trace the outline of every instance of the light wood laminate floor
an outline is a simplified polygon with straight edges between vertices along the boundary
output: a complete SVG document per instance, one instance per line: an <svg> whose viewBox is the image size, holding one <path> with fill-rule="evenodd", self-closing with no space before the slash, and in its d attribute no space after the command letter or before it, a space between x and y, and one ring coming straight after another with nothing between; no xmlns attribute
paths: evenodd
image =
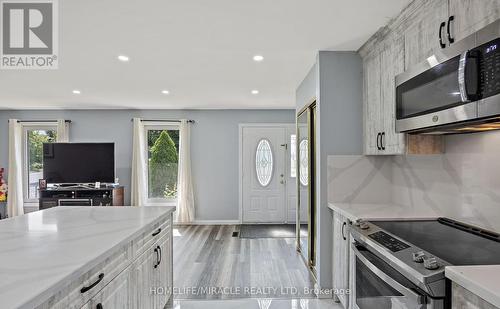
<svg viewBox="0 0 500 309"><path fill-rule="evenodd" d="M174 226L174 293L175 299L221 299L244 298L292 298L315 297L310 290L314 287L314 279L310 274L301 257L295 250L295 238L271 238L241 239L232 235L237 226L207 226L195 225L193 226Z"/></svg>

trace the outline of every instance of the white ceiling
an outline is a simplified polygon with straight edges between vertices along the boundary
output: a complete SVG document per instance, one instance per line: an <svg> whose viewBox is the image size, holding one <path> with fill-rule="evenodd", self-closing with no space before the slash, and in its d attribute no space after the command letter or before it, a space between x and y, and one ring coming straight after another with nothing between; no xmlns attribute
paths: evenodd
<svg viewBox="0 0 500 309"><path fill-rule="evenodd" d="M102 108L172 109L291 108L295 106L295 90L313 63L317 50L356 50L378 29L399 13L410 0L226 0L95 0L75 1L59 0L60 12L60 53L58 70L26 71L0 70L0 109L41 109L64 108L69 109ZM124 64L116 59L119 54L130 56L130 62ZM265 56L264 62L256 63L251 59L256 53ZM72 94L73 89L81 90L81 95ZM257 95L250 94L253 88L261 92ZM163 89L170 90L170 95L161 94Z"/></svg>

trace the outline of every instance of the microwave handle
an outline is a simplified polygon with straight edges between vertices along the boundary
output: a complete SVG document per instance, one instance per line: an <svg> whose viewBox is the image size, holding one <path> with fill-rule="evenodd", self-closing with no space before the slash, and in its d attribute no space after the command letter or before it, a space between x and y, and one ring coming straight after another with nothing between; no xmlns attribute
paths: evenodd
<svg viewBox="0 0 500 309"><path fill-rule="evenodd" d="M479 96L479 88L478 84L479 80L479 68L478 57L472 52L467 51L461 54L459 62L458 76L458 80L460 95L461 99L464 103L477 100Z"/></svg>
<svg viewBox="0 0 500 309"><path fill-rule="evenodd" d="M377 276L406 297L415 300L416 303L420 304L424 304L426 301L425 296L421 295L410 289L404 286L389 276L378 268L365 257L358 249L356 243L352 243L351 246L352 249L357 258L369 269Z"/></svg>
<svg viewBox="0 0 500 309"><path fill-rule="evenodd" d="M459 63L458 76L458 80L460 95L462 102L468 102L469 100L466 87L466 79L465 75L469 51L465 51L467 52L462 53L460 57Z"/></svg>

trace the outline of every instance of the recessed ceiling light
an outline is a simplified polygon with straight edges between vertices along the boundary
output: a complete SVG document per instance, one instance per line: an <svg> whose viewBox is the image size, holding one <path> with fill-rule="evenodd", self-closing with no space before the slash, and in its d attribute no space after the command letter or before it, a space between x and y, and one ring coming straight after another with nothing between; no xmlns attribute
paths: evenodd
<svg viewBox="0 0 500 309"><path fill-rule="evenodd" d="M81 94L81 91L79 90L73 90L72 93L75 94Z"/></svg>
<svg viewBox="0 0 500 309"><path fill-rule="evenodd" d="M259 91L257 90L253 90L250 92L254 95L260 94L259 93Z"/></svg>
<svg viewBox="0 0 500 309"><path fill-rule="evenodd" d="M263 61L264 59L265 58L261 55L255 55L253 58L254 61L259 62Z"/></svg>
<svg viewBox="0 0 500 309"><path fill-rule="evenodd" d="M167 90L162 90L162 92L161 90L162 94L168 95L170 92Z"/></svg>
<svg viewBox="0 0 500 309"><path fill-rule="evenodd" d="M128 62L130 60L128 56L124 55L120 55L116 58L119 58L117 59L123 62Z"/></svg>

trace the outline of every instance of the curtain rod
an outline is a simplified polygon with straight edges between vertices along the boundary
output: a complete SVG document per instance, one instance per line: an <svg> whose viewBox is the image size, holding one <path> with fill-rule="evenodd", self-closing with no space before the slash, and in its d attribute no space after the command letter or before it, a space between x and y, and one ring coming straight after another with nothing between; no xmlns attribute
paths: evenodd
<svg viewBox="0 0 500 309"><path fill-rule="evenodd" d="M140 119L140 121L153 122L181 122L181 120L177 119ZM195 120L187 120L188 123L195 123ZM135 119L131 119L132 122Z"/></svg>
<svg viewBox="0 0 500 309"><path fill-rule="evenodd" d="M17 120L18 123L22 123L39 122L56 122L59 120ZM69 120L65 120L66 123L70 123L73 121Z"/></svg>

